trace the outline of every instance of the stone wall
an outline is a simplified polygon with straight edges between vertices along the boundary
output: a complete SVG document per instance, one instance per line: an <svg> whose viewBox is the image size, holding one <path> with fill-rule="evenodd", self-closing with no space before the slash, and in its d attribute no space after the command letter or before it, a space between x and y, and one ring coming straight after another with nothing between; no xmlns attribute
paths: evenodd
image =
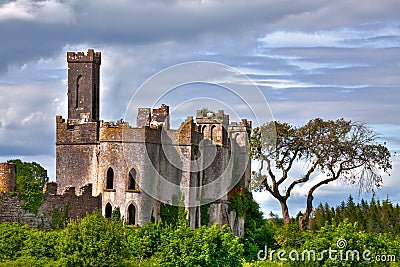
<svg viewBox="0 0 400 267"><path fill-rule="evenodd" d="M92 194L92 185L90 184L85 186L80 189L80 195L75 195L75 188L72 187L68 189L61 195L57 195L57 183L51 182L46 184L43 196L43 203L40 207L37 215L31 212L26 211L23 207L24 201L19 199L19 195L16 193L4 193L0 195L0 222L18 223L32 227L46 229L50 229L53 214L56 209L66 214L68 218L74 219L84 217L89 212L100 211L101 207L101 196L93 197Z"/></svg>
<svg viewBox="0 0 400 267"><path fill-rule="evenodd" d="M19 223L24 225L26 224L31 227L42 228L47 228L43 225L49 225L49 221L45 222L46 218L43 218L34 214L23 209L23 201L19 199L18 195L14 193L7 193L9 192L0 194L0 222Z"/></svg>
<svg viewBox="0 0 400 267"><path fill-rule="evenodd" d="M92 196L92 184L88 184L80 188L78 196L75 192L75 188L71 187L67 188L62 195L56 194L57 190L57 184L53 182L47 184L44 190L43 199L43 203L39 209L39 216L51 219L54 211L56 208L62 212L66 211L68 218L75 219L84 217L88 212L90 213L96 211L100 212L101 208L101 196Z"/></svg>
<svg viewBox="0 0 400 267"><path fill-rule="evenodd" d="M0 163L0 192L13 192L16 184L16 172L15 165L11 163Z"/></svg>
<svg viewBox="0 0 400 267"><path fill-rule="evenodd" d="M73 186L78 189L83 186L90 183L94 185L93 191L94 195L98 195L100 192L96 186L97 184L97 166L98 144L99 135L98 122L80 123L78 121L70 120L65 121L61 116L57 116L56 121L56 181L58 184L58 193L61 194L66 187Z"/></svg>

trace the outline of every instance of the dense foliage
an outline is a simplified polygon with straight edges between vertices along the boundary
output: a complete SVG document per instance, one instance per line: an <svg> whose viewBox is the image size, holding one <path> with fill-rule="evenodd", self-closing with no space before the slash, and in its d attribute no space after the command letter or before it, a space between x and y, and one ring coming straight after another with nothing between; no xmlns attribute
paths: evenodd
<svg viewBox="0 0 400 267"><path fill-rule="evenodd" d="M49 179L47 175L47 171L39 164L35 162L22 162L20 159L8 160L9 163L14 163L16 167L16 186L15 191L19 194L20 198L24 200L24 209L32 212L37 213L39 208L42 203L42 194L44 185L48 182Z"/></svg>
<svg viewBox="0 0 400 267"><path fill-rule="evenodd" d="M400 259L400 235L390 231L384 233L369 229L364 230L360 229L361 222L350 222L354 218L350 216L337 223L333 217L315 230L301 230L295 220L289 224L283 224L282 219L275 218L268 220L263 219L258 205L251 197L251 192L244 192L235 197L237 202L244 204L243 215L247 218L245 236L241 239L233 236L226 225L219 229L217 225L195 229L190 228L184 214L178 215L179 219L169 224L165 222L151 223L138 227L124 225L117 215L112 219L106 219L97 213L89 214L83 219L69 221L65 229L61 230L44 231L17 224L5 223L0 224L0 266L172 266L243 266L247 267L276 266L396 266L393 261ZM351 258L340 259L341 253L335 254L340 258L332 260L326 252L330 250L342 251L345 258L347 250L353 253L349 257L358 256L353 251L359 251L359 260ZM343 209L339 207L328 210L340 210L339 214L349 213L352 207L362 206L353 203L350 197ZM395 211L399 207L391 204L379 204L379 201L371 200L367 207L376 206L378 211L384 213L386 205L392 206ZM306 258L302 260L302 251L312 251L316 252L316 260ZM281 249L288 253L283 256L284 260L278 258L278 253ZM363 260L362 255L365 250L369 250L368 260ZM338 248L340 239L346 245ZM266 247L268 254L263 254ZM289 254L290 250L297 253ZM314 215L314 219L321 215ZM323 255L322 260L317 259Z"/></svg>
<svg viewBox="0 0 400 267"><path fill-rule="evenodd" d="M251 267L274 266L395 266L400 258L400 206L392 204L389 199L382 201L372 199L369 203L363 200L357 205L351 196L337 207L331 207L326 203L314 209L309 222L309 230L300 229L297 220L302 214L298 214L296 218L291 218L290 223L285 224L282 219L271 213L268 221L264 218L259 206L254 200L251 190L238 190L230 199L231 204L230 209L236 211L239 216L245 218L245 235L241 238L234 237L227 225L220 228L216 224L211 227L203 226L197 229L189 228L187 214L183 206L183 199L174 198L174 205L161 205L161 220L138 227L124 225L119 209L114 210L111 219L105 219L99 213L89 214L84 218L77 220L68 220L68 208L63 212L54 210L52 231L44 231L10 223L0 223L0 266L162 266L240 266ZM32 182L39 184L40 177L46 180L47 174L34 164L25 164L19 161L22 178L17 187L22 192L28 192L30 181L27 177L36 177ZM315 251L317 260L302 258L302 251ZM330 250L342 251L343 255L337 254L338 259L333 259L326 253ZM366 250L370 251L367 261L362 258L362 253ZM280 259L278 255L279 251L286 251L285 260ZM339 247L340 242L345 242L345 247ZM28 168L37 168L37 172L33 171ZM350 250L350 256L345 253Z"/></svg>
<svg viewBox="0 0 400 267"><path fill-rule="evenodd" d="M275 249L267 248L267 254L264 253L265 247L260 255L262 260L252 263L248 263L243 266L248 267L281 266L396 266L400 258L400 235L394 235L386 233L382 234L373 233L359 230L357 223L351 223L346 220L338 224L334 223L328 224L315 231L305 230L300 230L296 224L289 224L282 227L274 234L279 247Z"/></svg>
<svg viewBox="0 0 400 267"><path fill-rule="evenodd" d="M249 261L257 259L257 254L260 248L267 244L270 247L275 247L274 242L273 234L271 230L270 224L264 219L258 203L254 201L253 197L252 192L246 189L240 191L236 191L234 195L230 198L230 210L235 210L240 217L244 218L245 222L245 230L243 238L240 239L244 247L244 258Z"/></svg>
<svg viewBox="0 0 400 267"><path fill-rule="evenodd" d="M348 220L349 222L353 223L357 222L357 226L359 230L362 230L375 233L387 233L400 234L400 208L399 204L394 205L388 198L382 201L376 200L373 197L370 202L363 200L359 203L355 204L351 195L346 202L343 201L338 207L330 207L328 203L320 204L314 211L310 224L311 229L320 229L326 222L331 223L334 221L338 223Z"/></svg>
<svg viewBox="0 0 400 267"><path fill-rule="evenodd" d="M238 240L225 225L220 230L217 225L195 229L190 228L186 220L180 221L176 224L151 223L141 227L128 227L124 225L117 219L105 219L99 214L95 213L88 215L84 218L77 221L70 221L64 230L55 230L47 232L35 229L30 229L25 226L5 223L0 224L0 266L222 266L241 266L243 251L243 246Z"/></svg>

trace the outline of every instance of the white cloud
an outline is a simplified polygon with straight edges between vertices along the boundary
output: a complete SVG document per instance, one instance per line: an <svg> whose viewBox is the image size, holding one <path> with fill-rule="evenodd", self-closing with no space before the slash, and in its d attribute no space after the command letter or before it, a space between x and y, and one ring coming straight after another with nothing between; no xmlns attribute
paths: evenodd
<svg viewBox="0 0 400 267"><path fill-rule="evenodd" d="M335 46L341 39L333 34L326 32L315 32L311 33L301 32L290 32L278 31L266 35L264 38L258 39L267 47L307 47L330 46Z"/></svg>
<svg viewBox="0 0 400 267"><path fill-rule="evenodd" d="M36 1L26 0L18 0L11 2L7 3L0 6L0 21L5 20L22 20L35 21L49 23L71 23L74 18L73 13L71 9L68 5L55 0Z"/></svg>

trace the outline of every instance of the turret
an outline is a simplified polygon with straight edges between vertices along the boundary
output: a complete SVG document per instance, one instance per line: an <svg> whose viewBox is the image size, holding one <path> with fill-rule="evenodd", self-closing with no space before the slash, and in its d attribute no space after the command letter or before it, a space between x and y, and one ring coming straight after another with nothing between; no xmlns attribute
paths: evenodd
<svg viewBox="0 0 400 267"><path fill-rule="evenodd" d="M15 164L11 163L0 163L0 192L13 192L15 188L16 182L16 171Z"/></svg>
<svg viewBox="0 0 400 267"><path fill-rule="evenodd" d="M100 90L99 86L101 58L101 53L93 50L89 49L87 53L81 52L76 53L72 52L67 52L68 72L68 119L79 120L86 122L95 121L99 121L99 94Z"/></svg>

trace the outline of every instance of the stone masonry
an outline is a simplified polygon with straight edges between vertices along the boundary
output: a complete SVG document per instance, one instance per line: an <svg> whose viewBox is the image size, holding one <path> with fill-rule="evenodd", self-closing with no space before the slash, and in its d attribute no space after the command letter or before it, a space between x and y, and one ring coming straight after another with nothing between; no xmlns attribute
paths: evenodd
<svg viewBox="0 0 400 267"><path fill-rule="evenodd" d="M15 169L15 165L11 163L0 163L0 192L13 192L15 187L16 182Z"/></svg>

